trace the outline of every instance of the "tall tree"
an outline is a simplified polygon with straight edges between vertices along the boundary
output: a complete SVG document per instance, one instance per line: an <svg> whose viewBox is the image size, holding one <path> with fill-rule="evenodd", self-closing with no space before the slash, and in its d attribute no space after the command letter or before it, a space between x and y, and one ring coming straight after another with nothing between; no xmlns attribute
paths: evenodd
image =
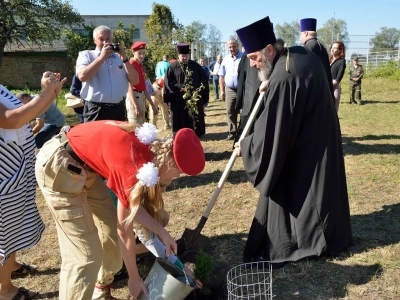
<svg viewBox="0 0 400 300"><path fill-rule="evenodd" d="M275 34L277 38L279 38L283 39L286 45L286 46L290 47L299 44L299 30L300 30L299 26L299 22L300 21L296 20L290 23L284 22L282 25L278 24L275 27Z"/></svg>
<svg viewBox="0 0 400 300"><path fill-rule="evenodd" d="M334 41L342 41L345 45L347 47L349 43L349 37L347 29L347 25L346 21L339 19L331 18L319 29L317 31L318 36L318 40L328 49Z"/></svg>
<svg viewBox="0 0 400 300"><path fill-rule="evenodd" d="M5 46L9 43L14 43L23 47L32 45L42 46L47 43L51 45L56 41L60 39L62 30L60 28L70 27L75 24L83 23L83 20L79 13L72 7L69 1L55 0L0 0L0 67L1 65Z"/></svg>
<svg viewBox="0 0 400 300"><path fill-rule="evenodd" d="M223 48L224 47L225 47L224 43L221 42L222 38L222 34L221 31L214 25L210 24L208 25L207 38L209 55L211 59L215 59L218 54L222 54Z"/></svg>
<svg viewBox="0 0 400 300"><path fill-rule="evenodd" d="M185 41L191 44L194 44L195 54L195 58L196 60L200 58L201 57L205 57L207 48L206 39L207 25L203 23L200 21L193 21L192 23L184 28L185 36Z"/></svg>
<svg viewBox="0 0 400 300"><path fill-rule="evenodd" d="M84 25L84 32L77 33L70 30L63 30L63 42L67 49L67 56L69 59L73 68L75 67L75 63L80 50L81 51L89 49L93 49L95 45L93 41L93 31L95 27L92 25Z"/></svg>
<svg viewBox="0 0 400 300"><path fill-rule="evenodd" d="M134 24L132 22L129 26L129 30L124 29L124 27L123 23L119 21L117 24L117 28L113 33L113 42L115 42L121 44L126 50L128 56L132 55L130 48L133 42L133 40L135 28Z"/></svg>
<svg viewBox="0 0 400 300"><path fill-rule="evenodd" d="M375 37L371 39L371 42L373 46L372 51L376 51L376 52L388 50L398 50L400 46L399 44L400 38L400 30L395 28L380 27L380 32L375 32Z"/></svg>
<svg viewBox="0 0 400 300"><path fill-rule="evenodd" d="M153 75L156 63L161 60L162 57L165 53L171 57L176 57L176 49L174 44L182 29L182 25L175 18L167 5L153 3L152 9L152 13L144 24L144 30L149 41L147 45L147 57L146 57L148 73Z"/></svg>

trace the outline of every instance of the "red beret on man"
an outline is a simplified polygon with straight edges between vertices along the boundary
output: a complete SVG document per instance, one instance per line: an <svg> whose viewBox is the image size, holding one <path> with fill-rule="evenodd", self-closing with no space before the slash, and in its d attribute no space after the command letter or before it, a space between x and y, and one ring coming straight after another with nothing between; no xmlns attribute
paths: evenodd
<svg viewBox="0 0 400 300"><path fill-rule="evenodd" d="M142 49L146 49L146 43L144 42L138 41L136 42L131 46L131 50L134 51L140 50Z"/></svg>

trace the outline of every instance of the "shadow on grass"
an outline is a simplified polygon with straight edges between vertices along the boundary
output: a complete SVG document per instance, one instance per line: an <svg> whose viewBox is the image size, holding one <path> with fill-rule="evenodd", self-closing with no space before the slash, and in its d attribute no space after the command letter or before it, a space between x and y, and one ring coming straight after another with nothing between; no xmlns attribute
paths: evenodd
<svg viewBox="0 0 400 300"><path fill-rule="evenodd" d="M220 179L222 175L222 171L215 171L210 173L204 173L193 177L189 176L184 177L180 177L174 180L171 185L167 187L167 191L176 190L183 188L191 188L206 185L212 183L217 183ZM227 181L232 184L237 184L249 181L248 180L247 176L244 170L232 170L229 174Z"/></svg>
<svg viewBox="0 0 400 300"><path fill-rule="evenodd" d="M215 152L205 153L205 157L206 161L218 161L231 159L230 158L232 154L232 151L225 151L223 152Z"/></svg>
<svg viewBox="0 0 400 300"><path fill-rule="evenodd" d="M288 264L283 268L273 271L273 293L276 299L336 299L347 297L347 285L364 285L382 274L384 267L378 263L368 265L362 264L343 265L331 261L331 257L324 256L319 258L305 260ZM369 214L351 216L354 240L354 244L347 252L343 252L337 259L341 262L357 253L362 253L371 249L399 243L400 239L400 204L385 205L380 211ZM192 293L187 299L227 299L227 272L232 268L242 263L242 256L247 234L230 234L210 237L210 242L205 251L211 254L215 258L217 265L210 282L206 287L211 291L211 295L203 295L198 292Z"/></svg>
<svg viewBox="0 0 400 300"><path fill-rule="evenodd" d="M201 140L204 141L224 141L228 134L225 130L223 132L211 133L207 133L203 136Z"/></svg>
<svg viewBox="0 0 400 300"><path fill-rule="evenodd" d="M343 148L345 155L351 155L374 154L400 154L400 148L398 144L371 144L359 143L356 141L369 141L367 140L376 141L381 140L400 139L400 135L383 135L379 136L375 135L368 135L361 137L354 137L342 136Z"/></svg>
<svg viewBox="0 0 400 300"><path fill-rule="evenodd" d="M399 101L386 101L370 100L362 100L362 104L364 105L373 104L391 104L400 103L400 99Z"/></svg>
<svg viewBox="0 0 400 300"><path fill-rule="evenodd" d="M227 123L225 122L219 122L217 123L206 123L206 127L222 126L227 126Z"/></svg>
<svg viewBox="0 0 400 300"><path fill-rule="evenodd" d="M74 125L78 124L78 119L76 114L75 113L73 114L67 114L63 115L65 116L65 124L68 125Z"/></svg>

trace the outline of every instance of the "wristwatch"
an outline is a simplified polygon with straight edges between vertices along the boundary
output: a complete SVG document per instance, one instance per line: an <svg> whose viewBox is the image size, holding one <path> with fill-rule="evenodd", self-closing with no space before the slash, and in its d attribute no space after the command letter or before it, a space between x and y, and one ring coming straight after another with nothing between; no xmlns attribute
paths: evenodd
<svg viewBox="0 0 400 300"><path fill-rule="evenodd" d="M127 58L121 62L125 63L129 61L129 58Z"/></svg>

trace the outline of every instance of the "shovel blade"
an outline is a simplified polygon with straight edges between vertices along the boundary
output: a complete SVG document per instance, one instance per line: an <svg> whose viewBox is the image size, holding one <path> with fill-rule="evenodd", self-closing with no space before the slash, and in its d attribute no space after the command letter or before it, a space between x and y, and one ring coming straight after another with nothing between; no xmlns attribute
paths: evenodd
<svg viewBox="0 0 400 300"><path fill-rule="evenodd" d="M178 241L177 239L178 251L178 255L182 255L183 254L189 250L196 250L200 249L204 250L208 245L209 243L209 239L208 237L201 234L196 230L192 230L187 228L186 227L182 236Z"/></svg>

